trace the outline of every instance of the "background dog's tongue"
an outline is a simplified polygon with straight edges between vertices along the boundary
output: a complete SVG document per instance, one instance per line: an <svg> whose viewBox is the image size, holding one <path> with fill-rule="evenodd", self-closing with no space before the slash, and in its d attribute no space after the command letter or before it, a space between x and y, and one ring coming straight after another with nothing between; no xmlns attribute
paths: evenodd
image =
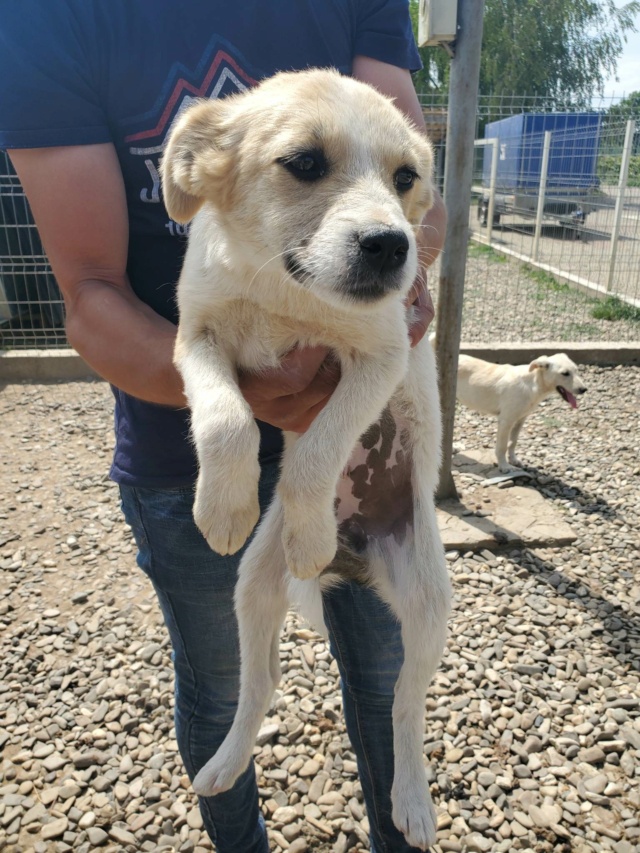
<svg viewBox="0 0 640 853"><path fill-rule="evenodd" d="M568 403L569 403L572 408L577 409L578 407L576 397L565 389L566 398Z"/></svg>

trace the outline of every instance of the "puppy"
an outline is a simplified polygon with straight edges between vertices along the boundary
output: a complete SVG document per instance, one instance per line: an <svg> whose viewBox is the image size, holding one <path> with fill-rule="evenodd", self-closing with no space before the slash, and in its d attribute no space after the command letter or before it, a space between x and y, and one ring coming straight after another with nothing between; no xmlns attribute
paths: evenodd
<svg viewBox="0 0 640 853"><path fill-rule="evenodd" d="M466 355L459 356L457 380L457 399L464 405L478 412L492 414L498 416L498 426L495 450L499 471L506 472L522 465L514 453L521 429L525 420L541 402L556 392L573 408L577 408L576 395L584 394L587 389L578 374L577 366L563 352L550 356L541 356L527 365L518 366L494 364Z"/></svg>
<svg viewBox="0 0 640 853"><path fill-rule="evenodd" d="M425 693L440 660L445 641L450 591L433 501L440 456L440 416L434 357L427 338L410 350L405 301L417 271L416 230L432 202L432 154L429 142L406 121L391 102L368 86L334 72L317 70L276 75L243 95L197 104L183 114L170 134L161 169L168 213L180 223L193 219L178 291L180 321L175 356L189 400L199 469L194 508L194 519L214 551L231 554L241 547L258 521L259 433L251 411L237 387L238 368L255 371L274 366L295 346L325 345L333 351L341 364L341 379L330 400L304 435L287 433L277 493L241 561L236 597L242 663L239 703L233 726L219 750L198 774L193 786L200 795L214 795L230 788L247 765L260 726L280 677L278 641L289 600L321 613L320 592L340 580L341 572L373 586L401 622L405 654L393 705L395 768L392 796L394 822L410 844L425 850L435 839L435 818L422 761Z"/></svg>

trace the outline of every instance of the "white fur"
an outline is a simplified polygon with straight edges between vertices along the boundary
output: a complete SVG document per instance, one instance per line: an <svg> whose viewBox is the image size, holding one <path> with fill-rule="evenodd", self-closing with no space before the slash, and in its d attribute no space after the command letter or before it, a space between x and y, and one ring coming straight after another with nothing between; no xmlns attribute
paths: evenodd
<svg viewBox="0 0 640 853"><path fill-rule="evenodd" d="M237 384L237 367L253 370L275 365L294 345L330 346L340 362L343 377L328 403L304 435L287 434L278 492L241 561L236 597L242 662L240 696L235 722L221 747L195 778L194 787L200 795L214 795L231 787L250 759L257 733L280 678L278 638L291 595L322 620L320 594L331 576L318 577L336 554L337 530L334 502L338 478L357 442L391 400L409 424L413 464L414 532L401 547L371 541L366 553L372 585L401 621L405 654L393 708L395 768L392 796L394 822L412 845L424 850L435 841L436 820L423 766L424 695L444 649L450 590L433 500L440 456L440 416L434 355L427 339L410 350L404 301L417 271L416 229L431 202L431 148L388 101L368 87L331 72L280 75L241 97L187 111L173 132L163 163L165 197L171 214L185 220L201 207L194 220L178 289L180 320L176 357L191 408L193 433L200 466L194 518L213 549L225 555L240 548L258 520L258 429ZM409 240L407 258L394 289L378 300L361 302L344 293L352 255L354 230L373 227L401 230ZM328 177L307 184L286 173L278 153L304 148L311 127L315 146L325 145L331 159ZM394 170L408 160L421 176L411 193L401 198L394 185ZM307 274L303 283L287 273L282 262L288 247L296 247Z"/></svg>
<svg viewBox="0 0 640 853"><path fill-rule="evenodd" d="M459 357L457 381L457 399L464 405L476 411L497 416L498 424L495 452L500 471L507 472L522 464L514 454L520 431L525 420L544 399L555 393L560 386L575 399L575 395L584 393L586 388L579 375L577 367L565 354L559 353L551 356L541 356L527 365L516 366L495 364L465 355Z"/></svg>

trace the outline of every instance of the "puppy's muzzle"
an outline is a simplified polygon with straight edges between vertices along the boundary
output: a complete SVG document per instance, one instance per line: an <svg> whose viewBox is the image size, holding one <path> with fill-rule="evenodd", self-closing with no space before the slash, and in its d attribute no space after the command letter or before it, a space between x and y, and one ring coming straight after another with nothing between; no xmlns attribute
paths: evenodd
<svg viewBox="0 0 640 853"><path fill-rule="evenodd" d="M376 226L354 233L349 252L349 271L344 287L348 296L362 302L374 302L401 288L404 282L403 270L409 254L409 239L403 230L388 227Z"/></svg>
<svg viewBox="0 0 640 853"><path fill-rule="evenodd" d="M377 275L385 275L402 267L406 261L409 249L409 242L405 232L398 229L381 228L375 227L362 232L357 236L362 264Z"/></svg>

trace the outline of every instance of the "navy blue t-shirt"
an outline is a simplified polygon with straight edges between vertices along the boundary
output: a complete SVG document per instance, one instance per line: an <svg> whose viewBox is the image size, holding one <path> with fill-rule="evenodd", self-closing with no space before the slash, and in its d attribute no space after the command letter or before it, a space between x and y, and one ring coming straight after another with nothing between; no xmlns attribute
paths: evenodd
<svg viewBox="0 0 640 853"><path fill-rule="evenodd" d="M106 143L114 144L124 176L130 229L127 271L134 293L162 316L177 323L175 289L185 249L186 229L168 218L161 196L158 165L165 137L177 115L195 98L223 97L247 88L278 71L332 66L349 75L354 55L363 55L414 71L421 66L411 31L407 0L199 0L0 0L0 147L10 149ZM182 486L194 481L197 463L189 436L188 412L144 402L114 388L116 440L112 477L122 484L156 487ZM281 452L281 435L275 428L261 423L262 459Z"/></svg>

